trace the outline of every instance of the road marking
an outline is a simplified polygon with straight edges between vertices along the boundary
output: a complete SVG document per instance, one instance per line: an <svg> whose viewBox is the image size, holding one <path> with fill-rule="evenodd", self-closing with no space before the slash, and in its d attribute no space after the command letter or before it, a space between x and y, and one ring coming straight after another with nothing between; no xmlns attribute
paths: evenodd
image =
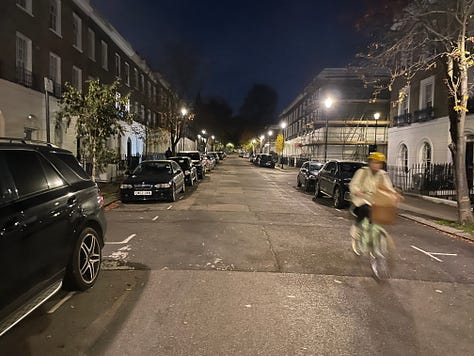
<svg viewBox="0 0 474 356"><path fill-rule="evenodd" d="M155 216L152 220L152 221L156 221L157 220L159 216Z"/></svg>
<svg viewBox="0 0 474 356"><path fill-rule="evenodd" d="M172 205L171 205L167 207L167 210L170 210L172 207Z"/></svg>
<svg viewBox="0 0 474 356"><path fill-rule="evenodd" d="M413 245L411 245L412 248L440 262L442 262L444 261L439 258L435 257L435 255L448 256L457 256L457 254L451 253L446 253L430 252L424 251L424 250Z"/></svg>
<svg viewBox="0 0 474 356"><path fill-rule="evenodd" d="M56 311L76 293L77 292L69 292L68 294L57 303L46 313L51 314L52 314Z"/></svg>
<svg viewBox="0 0 474 356"><path fill-rule="evenodd" d="M119 242L107 242L104 244L108 245L112 245L125 244L129 242L129 241L135 237L136 237L136 234L132 234L129 236L124 240Z"/></svg>

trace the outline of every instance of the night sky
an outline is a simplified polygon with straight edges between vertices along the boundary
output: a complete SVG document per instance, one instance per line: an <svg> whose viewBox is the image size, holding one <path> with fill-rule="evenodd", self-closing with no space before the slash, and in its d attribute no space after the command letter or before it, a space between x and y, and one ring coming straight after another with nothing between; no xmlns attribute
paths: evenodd
<svg viewBox="0 0 474 356"><path fill-rule="evenodd" d="M355 30L354 24L367 10L368 0L244 0L230 1L220 0L91 0L93 4L103 16L111 22L117 29L147 61L152 68L158 70L163 60L165 43L184 43L201 59L199 88L203 96L223 96L236 111L240 106L247 92L254 83L262 83L272 86L279 94L278 112L289 105L311 79L324 67L344 66L353 60L354 54L364 48L367 39Z"/></svg>

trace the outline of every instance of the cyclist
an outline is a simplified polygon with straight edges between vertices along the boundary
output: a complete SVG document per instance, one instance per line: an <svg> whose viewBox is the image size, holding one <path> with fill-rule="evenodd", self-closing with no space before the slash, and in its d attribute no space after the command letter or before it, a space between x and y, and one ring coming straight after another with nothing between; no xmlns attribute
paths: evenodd
<svg viewBox="0 0 474 356"><path fill-rule="evenodd" d="M384 154L380 152L374 152L369 155L368 160L369 164L368 167L364 167L357 170L351 181L349 186L353 212L356 217L356 221L351 227L350 232L352 239L353 248L355 253L359 254L355 247L355 239L358 239L359 235L359 225L366 217L370 222L371 206L378 186L382 185L387 189L396 193L399 198L402 198L395 190L387 172L383 168L386 158Z"/></svg>

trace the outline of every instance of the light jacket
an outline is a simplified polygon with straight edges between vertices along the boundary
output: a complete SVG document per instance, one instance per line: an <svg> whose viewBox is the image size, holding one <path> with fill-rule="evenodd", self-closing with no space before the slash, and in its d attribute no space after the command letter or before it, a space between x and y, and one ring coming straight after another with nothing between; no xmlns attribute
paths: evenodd
<svg viewBox="0 0 474 356"><path fill-rule="evenodd" d="M357 207L367 204L372 205L374 196L379 185L381 185L390 190L396 192L389 177L387 172L383 170L379 170L374 174L370 168L371 167L363 167L356 171L349 185L351 200L353 204ZM355 195L359 192L363 192L364 197L359 197Z"/></svg>

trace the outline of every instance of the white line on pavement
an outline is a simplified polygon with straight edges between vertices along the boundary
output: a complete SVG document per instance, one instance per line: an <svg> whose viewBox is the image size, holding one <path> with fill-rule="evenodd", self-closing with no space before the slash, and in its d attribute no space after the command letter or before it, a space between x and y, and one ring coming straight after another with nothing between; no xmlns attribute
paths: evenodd
<svg viewBox="0 0 474 356"><path fill-rule="evenodd" d="M118 242L107 242L104 244L108 245L112 245L125 244L127 243L136 236L136 234L132 234L125 239L125 240Z"/></svg>
<svg viewBox="0 0 474 356"><path fill-rule="evenodd" d="M51 314L52 314L56 311L67 301L77 292L69 292L68 294L57 303L46 313Z"/></svg>
<svg viewBox="0 0 474 356"><path fill-rule="evenodd" d="M443 253L433 252L429 252L433 255L449 256L458 256L458 254L454 253Z"/></svg>
<svg viewBox="0 0 474 356"><path fill-rule="evenodd" d="M171 205L167 207L167 210L170 210L172 207L172 205Z"/></svg>
<svg viewBox="0 0 474 356"><path fill-rule="evenodd" d="M440 262L444 262L442 260L434 256L430 253L425 251L420 248L417 247L413 245L411 245L412 248L419 251L432 258Z"/></svg>
<svg viewBox="0 0 474 356"><path fill-rule="evenodd" d="M157 220L159 216L155 216L152 220L152 221L156 221Z"/></svg>

